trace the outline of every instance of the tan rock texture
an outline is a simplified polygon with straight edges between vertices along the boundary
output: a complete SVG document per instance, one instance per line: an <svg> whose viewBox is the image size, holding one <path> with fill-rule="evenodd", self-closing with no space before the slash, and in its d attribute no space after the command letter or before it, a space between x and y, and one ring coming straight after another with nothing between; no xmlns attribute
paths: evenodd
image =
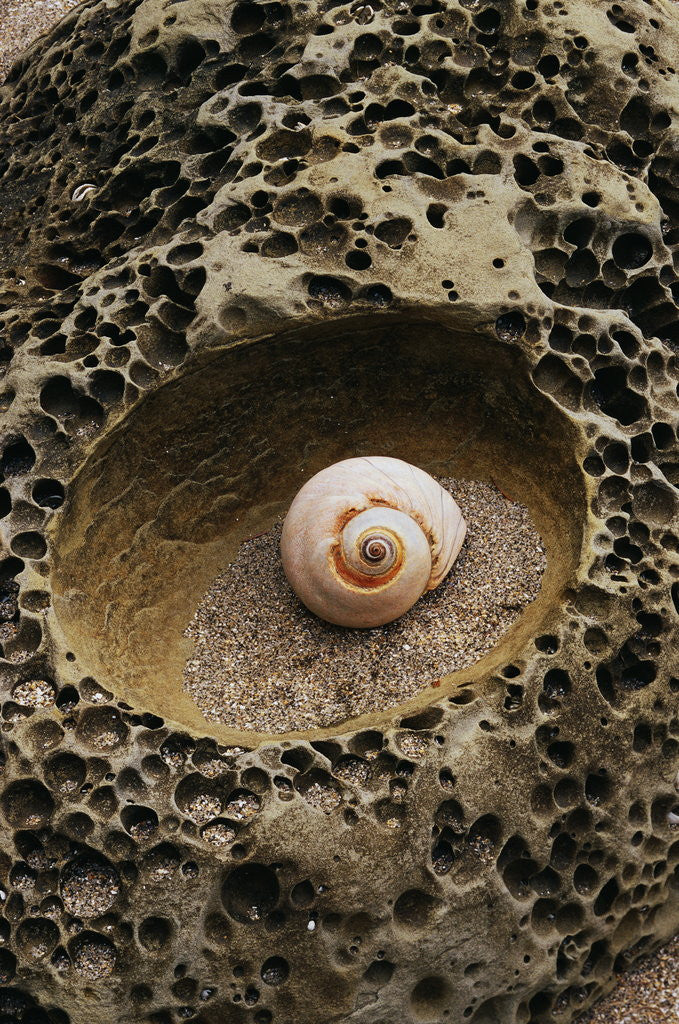
<svg viewBox="0 0 679 1024"><path fill-rule="evenodd" d="M482 0L229 3L222 0L102 0L79 6L16 62L0 92L0 367L0 473L2 703L0 1013L8 1020L81 1024L196 1020L204 1024L389 1024L424 1021L517 1024L569 1021L611 987L615 972L669 937L679 926L677 595L677 345L679 341L679 21L668 1ZM206 721L180 683L189 648L183 634L202 595L244 538L270 528L307 477L332 461L376 451L410 461L435 475L488 479L529 507L549 556L541 594L492 653L399 708L311 732L272 737Z"/></svg>

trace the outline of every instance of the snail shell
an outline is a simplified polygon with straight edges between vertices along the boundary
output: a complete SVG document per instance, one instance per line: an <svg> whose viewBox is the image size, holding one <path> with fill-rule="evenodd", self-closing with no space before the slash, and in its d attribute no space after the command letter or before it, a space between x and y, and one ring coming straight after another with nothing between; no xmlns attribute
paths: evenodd
<svg viewBox="0 0 679 1024"><path fill-rule="evenodd" d="M466 524L454 499L425 471L392 457L362 457L343 460L317 473L297 492L284 522L281 541L282 564L289 582L302 602L316 615L334 624L355 627L373 627L389 622L404 614L426 590L434 589L450 570L460 550L466 533Z"/></svg>
<svg viewBox="0 0 679 1024"><path fill-rule="evenodd" d="M71 198L73 202L81 202L94 192L96 191L96 185L89 183L84 183L74 188Z"/></svg>

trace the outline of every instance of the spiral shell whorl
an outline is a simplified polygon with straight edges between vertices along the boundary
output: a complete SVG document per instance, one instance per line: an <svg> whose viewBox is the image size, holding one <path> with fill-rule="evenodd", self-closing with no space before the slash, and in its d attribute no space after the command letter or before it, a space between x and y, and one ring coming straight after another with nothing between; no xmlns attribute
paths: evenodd
<svg viewBox="0 0 679 1024"><path fill-rule="evenodd" d="M400 460L386 457L366 457L345 460L326 468L307 481L293 500L282 530L281 553L287 578L303 603L318 616L338 625L369 628L389 622L406 612L426 590L435 588L452 566L467 531L461 514L450 494L425 472Z"/></svg>
<svg viewBox="0 0 679 1024"><path fill-rule="evenodd" d="M332 552L334 570L344 583L355 590L376 590L392 587L391 600L398 593L418 592L415 601L425 589L431 570L431 558L429 544L423 531L412 518L400 510L383 506L375 506L355 515L346 523Z"/></svg>
<svg viewBox="0 0 679 1024"><path fill-rule="evenodd" d="M372 572L379 576L385 573L395 562L398 551L395 540L384 531L380 533L370 533L361 540L359 548L361 560L369 567L363 571Z"/></svg>
<svg viewBox="0 0 679 1024"><path fill-rule="evenodd" d="M360 575L368 577L365 584L370 586L370 580L376 585L383 585L385 576L399 567L403 557L403 548L399 537L388 529L375 525L367 527L357 534L356 528L365 527L365 523L355 521L364 518L365 514L358 514L341 533L339 565L346 569L350 568Z"/></svg>

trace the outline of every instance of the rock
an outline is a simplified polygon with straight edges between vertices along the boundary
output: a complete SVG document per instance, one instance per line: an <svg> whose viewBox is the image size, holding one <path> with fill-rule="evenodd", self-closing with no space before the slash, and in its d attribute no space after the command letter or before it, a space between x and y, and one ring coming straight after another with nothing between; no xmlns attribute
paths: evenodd
<svg viewBox="0 0 679 1024"><path fill-rule="evenodd" d="M11 999L56 1007L75 1024L154 1019L172 1005L203 1023L237 1020L251 1006L256 1024L460 1020L476 1024L569 1021L612 985L613 972L677 930L677 768L676 585L668 563L677 547L677 328L679 25L672 5L519 2L249 3L103 0L80 6L20 58L0 91L1 442L0 449L2 680L9 706L0 808L3 879L26 863L48 893L76 847L115 863L120 888L110 912L75 935L55 901L8 893L5 977L21 979ZM488 479L528 506L546 544L548 567L541 595L489 657L402 707L327 730L283 737L239 732L205 721L181 686L185 627L208 584L245 538L269 527L311 473L368 445L437 474ZM220 850L189 815L188 789L224 808L243 791L259 800L258 813L232 827L237 840ZM47 789L40 751L50 760L67 751L86 763L86 781L75 791ZM57 705L16 716L11 692L27 678L54 681ZM356 783L340 778L349 756L369 766ZM275 986L265 965L281 959ZM223 764L208 780L199 765Z"/></svg>

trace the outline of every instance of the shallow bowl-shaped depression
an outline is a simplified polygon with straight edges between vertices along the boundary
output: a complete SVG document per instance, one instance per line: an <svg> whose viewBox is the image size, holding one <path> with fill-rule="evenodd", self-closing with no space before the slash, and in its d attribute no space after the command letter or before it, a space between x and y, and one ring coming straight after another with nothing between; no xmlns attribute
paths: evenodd
<svg viewBox="0 0 679 1024"><path fill-rule="evenodd" d="M545 544L548 562L540 595L491 653L470 669L445 677L442 687L411 703L417 706L510 661L535 636L576 569L581 543L585 504L574 433L568 420L531 383L526 365L517 350L478 335L460 334L414 316L343 320L213 353L194 362L180 377L149 396L95 448L70 489L69 499L53 532L56 633L74 656L79 675L91 675L130 705L229 743L237 736L225 726L207 721L182 686L182 669L192 646L182 635L209 583L235 555L242 540L267 529L285 510L303 482L326 465L351 456L376 453L400 457L435 475L491 480L504 492L527 506Z"/></svg>

